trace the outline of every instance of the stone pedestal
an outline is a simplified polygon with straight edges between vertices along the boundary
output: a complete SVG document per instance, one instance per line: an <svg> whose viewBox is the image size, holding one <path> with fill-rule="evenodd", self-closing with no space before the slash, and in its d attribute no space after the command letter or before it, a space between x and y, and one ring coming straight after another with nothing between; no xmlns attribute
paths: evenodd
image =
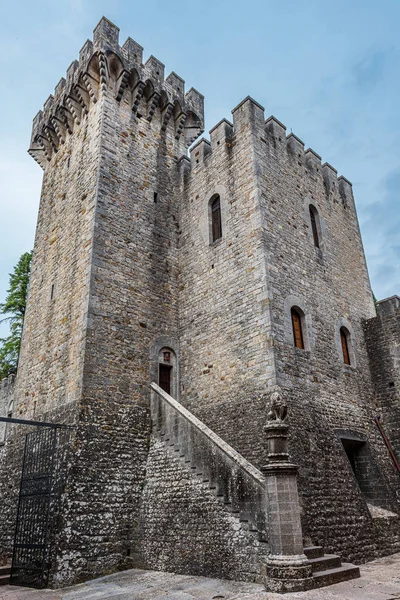
<svg viewBox="0 0 400 600"><path fill-rule="evenodd" d="M280 593L310 589L313 585L312 571L311 566L304 553L300 515L300 509L297 486L297 466L290 463L287 447L288 426L284 421L286 417L286 407L282 405L274 406L269 415L270 419L265 428L268 452L268 463L261 469L266 479L266 488L269 531L270 553L265 566L265 586L267 590ZM278 396L274 400L276 405Z"/></svg>

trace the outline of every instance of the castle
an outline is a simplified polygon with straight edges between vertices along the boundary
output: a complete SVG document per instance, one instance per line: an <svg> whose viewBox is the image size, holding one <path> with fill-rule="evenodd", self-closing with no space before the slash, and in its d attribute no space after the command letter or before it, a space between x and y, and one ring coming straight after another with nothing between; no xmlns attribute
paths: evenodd
<svg viewBox="0 0 400 600"><path fill-rule="evenodd" d="M329 570L342 579L356 574L356 568L341 566L339 557L358 563L400 550L400 480L397 468L400 451L400 299L396 296L374 305L350 182L322 159L274 117L265 118L263 107L248 97L232 110L232 123L224 118L193 146L203 130L203 96L173 72L164 78L164 65L152 56L142 64L142 47L130 38L120 47L117 27L103 17L79 54L35 118L29 152L44 172L28 299L17 378L0 384L1 414L19 420L68 425L68 429L39 427L11 422L2 428L0 545L4 561L13 554L16 582L26 566L33 583L38 571L41 585L61 586L132 566L246 580L310 580L310 564L329 583ZM55 472L36 465L59 456L62 433L68 431L68 445L67 473L55 491ZM23 470L31 493L19 492L23 446L27 432L31 432ZM46 513L36 494L40 479L45 482ZM272 455L281 469L266 477ZM271 426L271 398L278 401ZM280 432L272 444L271 431Z"/></svg>

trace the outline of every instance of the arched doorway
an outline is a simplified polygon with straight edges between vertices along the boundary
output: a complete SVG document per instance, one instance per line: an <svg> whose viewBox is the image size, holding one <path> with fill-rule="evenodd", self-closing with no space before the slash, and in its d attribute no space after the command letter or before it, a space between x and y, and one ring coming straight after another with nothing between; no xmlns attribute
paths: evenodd
<svg viewBox="0 0 400 600"><path fill-rule="evenodd" d="M167 393L175 398L176 398L177 384L177 378L176 369L177 365L175 352L169 347L162 347L158 354L158 385Z"/></svg>

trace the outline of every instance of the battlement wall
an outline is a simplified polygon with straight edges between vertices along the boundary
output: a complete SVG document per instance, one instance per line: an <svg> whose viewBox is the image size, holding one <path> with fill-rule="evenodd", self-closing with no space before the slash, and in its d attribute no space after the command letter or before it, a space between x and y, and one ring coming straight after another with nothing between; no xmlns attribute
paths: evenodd
<svg viewBox="0 0 400 600"><path fill-rule="evenodd" d="M365 322L364 326L376 399L376 414L380 415L382 425L392 445L399 460L400 460L400 296L393 296L377 303L377 316Z"/></svg>
<svg viewBox="0 0 400 600"><path fill-rule="evenodd" d="M178 269L177 250L179 233L176 159L202 128L203 98L195 89L185 92L183 79L174 73L164 79L164 65L152 56L142 65L142 49L130 39L121 48L118 43L118 28L103 18L94 33L93 42L85 42L78 63L73 63L64 82L58 86L56 98L47 104L34 132L32 149L41 152L34 139L43 137L43 122L65 110L71 130L46 158L42 203L34 255L32 299L37 299L37 307L50 306L46 321L35 320L31 301L27 303L26 352L35 347L25 361L33 378L23 377L30 394L23 402L39 409L44 399L60 407L69 402L76 411L71 420L78 425L71 480L70 505L64 510L74 524L62 530L60 546L70 548L68 559L60 557L62 566L54 584L61 585L133 563L138 557L138 512L142 491L150 430L149 399L151 372L158 371L158 354L166 344L178 356ZM105 505L109 516L99 515ZM56 260L49 260L56 247ZM39 296L44 288L50 296Z"/></svg>
<svg viewBox="0 0 400 600"><path fill-rule="evenodd" d="M334 201L340 203L346 208L354 206L354 201L351 182L342 175L338 176L337 170L327 162L322 163L321 157L311 148L305 149L304 143L293 133L287 134L285 125L273 116L265 118L264 113L265 109L251 97L247 97L232 110L233 122L223 119L219 122L209 131L210 139L202 138L190 148L190 158L184 161L185 169L197 173L202 167L206 169L208 164L213 160L212 155L217 152L224 152L227 148L233 151L239 136L244 135L250 130L256 139L265 143L266 147L270 144L282 154L285 154L293 160L293 169L301 168L309 170L313 178L320 178L323 182L327 196L331 196Z"/></svg>
<svg viewBox="0 0 400 600"><path fill-rule="evenodd" d="M168 127L173 129L173 137L183 148L189 146L203 130L204 116L204 97L192 87L185 93L185 81L173 71L164 79L164 64L152 55L143 65L143 48L129 37L121 47L119 43L119 28L103 17L94 30L93 40L87 40L79 53L79 60L74 60L67 70L66 76L61 78L55 88L54 93L48 97L43 108L34 118L29 153L44 169L66 141L67 136L73 134L75 127L79 126L89 112L102 96L109 95L119 103L123 100L128 102L135 118L143 118L151 122L156 110L160 113L159 133L163 134Z"/></svg>
<svg viewBox="0 0 400 600"><path fill-rule="evenodd" d="M341 348L338 339L340 327L345 326L354 333L354 362L366 369L367 360L361 321L375 314L374 306L354 201L351 183L327 163L321 164L321 157L311 149L305 150L303 142L292 133L286 136L286 127L273 116L265 120L263 107L248 97L232 110L233 123L223 119L210 132L210 141L203 138L190 148L190 157L181 157L180 166L184 198L181 208L182 245L186 245L182 257L183 265L188 261L187 239L196 249L195 262L182 277L182 284L189 278L193 267L201 284L211 295L218 294L219 301L227 303L231 288L225 288L230 275L239 280L247 268L240 271L225 260L229 251L236 256L247 249L250 257L248 268L254 267L256 280L264 282L264 318L271 321L271 306L275 323L271 336L282 346L292 346L292 331L288 311L291 300L306 314L305 335L308 339L307 350L315 356L319 353L322 371L332 367L338 375L342 368ZM222 239L215 247L210 241L210 222L209 201L217 193L221 198ZM221 289L208 290L209 264L213 264L212 273ZM254 251L249 251L249 244L257 245L257 239L263 258L254 263ZM219 263L225 268L220 279L214 274ZM311 210L315 218L318 241L316 243L311 217ZM264 260L264 276L260 275L259 269ZM325 340L323 346L317 342L318 337Z"/></svg>
<svg viewBox="0 0 400 600"><path fill-rule="evenodd" d="M351 184L311 150L305 150L302 142L273 117L265 120L264 108L248 97L233 110L233 123L224 119L210 131L210 140L199 140L180 162L182 200L180 208L180 284L180 334L182 401L191 411L257 467L264 463L263 449L253 443L260 438L265 417L265 394L279 385L288 394L290 415L294 430L290 452L300 467L300 491L305 507L304 527L309 536L350 557L357 549L340 536L326 511L334 503L337 514L342 514L347 529L356 537L369 518L365 502L354 488L352 471L347 472L346 458L334 428L354 429L370 441L373 453L387 471L385 449L376 438L372 413L373 399L371 379L362 322L375 314ZM222 237L215 242L212 238L210 204L217 194L220 198ZM298 306L301 315L305 348L295 348L290 309ZM345 365L340 340L340 327L346 327L351 336L352 365ZM311 219L311 208L316 211L318 247L314 236ZM364 557L373 556L373 544L365 542ZM355 515L362 515L359 525L355 526ZM331 488L336 489L337 501L332 496ZM312 493L309 484L310 477L314 482Z"/></svg>

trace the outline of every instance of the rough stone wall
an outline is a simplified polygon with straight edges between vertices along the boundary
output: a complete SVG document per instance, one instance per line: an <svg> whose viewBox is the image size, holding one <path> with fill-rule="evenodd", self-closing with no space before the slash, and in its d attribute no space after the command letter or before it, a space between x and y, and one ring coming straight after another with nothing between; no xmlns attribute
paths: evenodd
<svg viewBox="0 0 400 600"><path fill-rule="evenodd" d="M79 125L75 122L73 132L53 155L44 173L31 271L27 311L25 316L16 390L17 406L16 414L31 419L62 405L77 402L81 392L83 357L89 287L89 277L99 154L100 118L100 104L94 104L89 112Z"/></svg>
<svg viewBox="0 0 400 600"><path fill-rule="evenodd" d="M247 581L260 581L260 565L266 561L268 545L258 541L256 532L246 531L237 517L227 511L220 499L218 500L201 477L195 475L162 440L153 438L148 460L146 479L142 501L141 530L141 547L144 561L147 568L212 577L219 577Z"/></svg>
<svg viewBox="0 0 400 600"><path fill-rule="evenodd" d="M268 121L263 149L258 147L261 176L263 218L270 284L277 380L289 400L292 429L291 455L300 466L299 488L303 503L305 535L356 560L366 560L376 555L379 545L373 521L366 507L366 497L362 495L338 436L338 429L345 435L360 434L367 443L369 451L369 483L372 495L371 503L399 511L395 493L400 483L393 479L387 454L374 425L374 397L362 322L375 314L351 186L346 180L337 177L336 171L326 164L321 167L320 159L311 151L304 152L304 145L292 134L285 139L283 126L275 121ZM303 311L304 350L294 347L290 309L294 305ZM339 332L342 325L350 332L349 346L351 365L344 365ZM314 246L309 209L310 203L318 210L320 249ZM391 524L398 530L398 521Z"/></svg>
<svg viewBox="0 0 400 600"><path fill-rule="evenodd" d="M87 41L55 92L35 119L30 152L45 169L17 389L19 415L65 421L76 426L71 451L68 483L63 499L63 510L55 540L59 551L50 584L58 586L137 563L137 523L150 435L149 410L151 356L158 356L159 347L177 338L177 176L176 161L202 124L202 96L193 90L184 95L184 81L173 72L164 82L164 67L154 56L142 65L142 48L129 38L122 48L118 43L118 28L103 18L94 31L94 42Z"/></svg>
<svg viewBox="0 0 400 600"><path fill-rule="evenodd" d="M400 299L396 296L382 301L378 303L378 316L365 322L365 332L370 361L370 365L376 397L376 414L381 416L381 423L400 462L400 327Z"/></svg>
<svg viewBox="0 0 400 600"><path fill-rule="evenodd" d="M14 417L74 423L78 415L78 407L81 391L84 343L89 287L89 271L99 145L99 106L95 106L80 124L74 122L73 131L48 163L44 174L31 271L29 293L23 331L18 372L15 385ZM1 450L2 469L0 475L0 489L7 491L0 517L0 546L9 553L14 532L24 436L29 429L14 425L12 438Z"/></svg>
<svg viewBox="0 0 400 600"><path fill-rule="evenodd" d="M0 381L0 416L4 417L8 417L10 411L13 407L14 394L15 380L15 375L10 375L9 377L4 379ZM0 423L0 444L4 442L6 437L7 427L5 423Z"/></svg>
<svg viewBox="0 0 400 600"><path fill-rule="evenodd" d="M0 423L0 458L1 480L2 512L7 516L7 520L3 525L0 535L0 564L5 564L8 562L12 545L14 530L14 517L15 513L19 479L17 474L22 460L22 448L12 440L13 426ZM15 376L11 375L7 378L3 379L0 383L0 416L9 417L9 412L13 407L15 387Z"/></svg>
<svg viewBox="0 0 400 600"><path fill-rule="evenodd" d="M360 561L399 547L398 517L371 517L336 431L359 435L370 445L372 501L388 510L398 510L398 486L385 448L373 424L375 409L367 351L362 328L363 321L375 315L350 184L309 150L273 118L265 124L262 106L248 98L233 110L233 125L224 120L211 131L211 145L204 140L192 149L190 159L179 159L202 126L202 97L192 89L184 95L184 81L173 73L164 80L164 66L152 56L143 66L141 47L130 39L120 48L117 28L104 18L95 30L94 44L88 41L46 105L35 119L31 153L45 168L16 392L17 415L75 423L68 482L59 529L55 533L57 556L51 584L62 585L142 562L165 568L175 545L179 552L175 563L180 570L195 572L194 551L211 552L215 564L204 557L209 574L250 578L256 548L215 501L166 449L154 440L148 460L150 438L149 383L157 374L159 350L168 345L179 359L181 401L256 467L264 463L263 431L269 394L279 385L289 401L292 458L300 465L300 487L305 533L315 542ZM23 438L16 430L1 451L0 487L10 490L2 507L0 542L9 550L16 505L15 499ZM290 315L293 304L304 312L305 350L294 349ZM223 236L216 243L210 240L210 201L214 194L220 195ZM396 347L387 325L370 325L377 340L385 338L385 368L391 368L386 346ZM339 327L349 329L351 366L342 364ZM314 248L308 205L318 209L321 248ZM162 521L165 553L158 553L152 537ZM194 537L184 540L166 522L179 523ZM212 515L214 530L203 531L207 510ZM144 520L140 521L139 508L144 489ZM381 407L393 414L382 392Z"/></svg>
<svg viewBox="0 0 400 600"><path fill-rule="evenodd" d="M369 476L373 504L397 511L397 487L387 455L374 423L373 390L362 323L375 313L350 183L328 165L321 166L320 158L311 150L304 152L304 146L293 134L286 138L285 127L271 117L265 124L263 109L249 98L233 112L234 127L225 121L211 131L211 146L203 141L191 151L191 165L185 166L183 202L181 208L182 241L180 258L182 289L180 299L181 401L258 468L265 458L261 441L268 394L277 384L288 398L292 431L290 453L300 467L300 491L305 535L355 560L367 560L382 551L382 540L346 456L338 435L357 435L368 444ZM221 196L223 237L218 243L209 244L207 203L215 192ZM305 350L294 348L290 308L296 305L304 314ZM314 246L308 205L312 204L319 214L320 249ZM351 366L344 365L340 341L341 326L348 328ZM399 530L398 518L391 521L391 531Z"/></svg>
<svg viewBox="0 0 400 600"><path fill-rule="evenodd" d="M191 161L184 168L180 223L182 231L180 247L180 307L181 397L184 404L217 433L256 466L263 464L264 451L260 433L266 420L266 403L263 394L275 384L266 266L262 238L262 228L254 144L254 139L257 135L257 104L248 98L233 111L234 126L224 120L211 131L211 147L205 140L191 149ZM222 239L210 244L209 202L215 193L220 195L222 219Z"/></svg>

